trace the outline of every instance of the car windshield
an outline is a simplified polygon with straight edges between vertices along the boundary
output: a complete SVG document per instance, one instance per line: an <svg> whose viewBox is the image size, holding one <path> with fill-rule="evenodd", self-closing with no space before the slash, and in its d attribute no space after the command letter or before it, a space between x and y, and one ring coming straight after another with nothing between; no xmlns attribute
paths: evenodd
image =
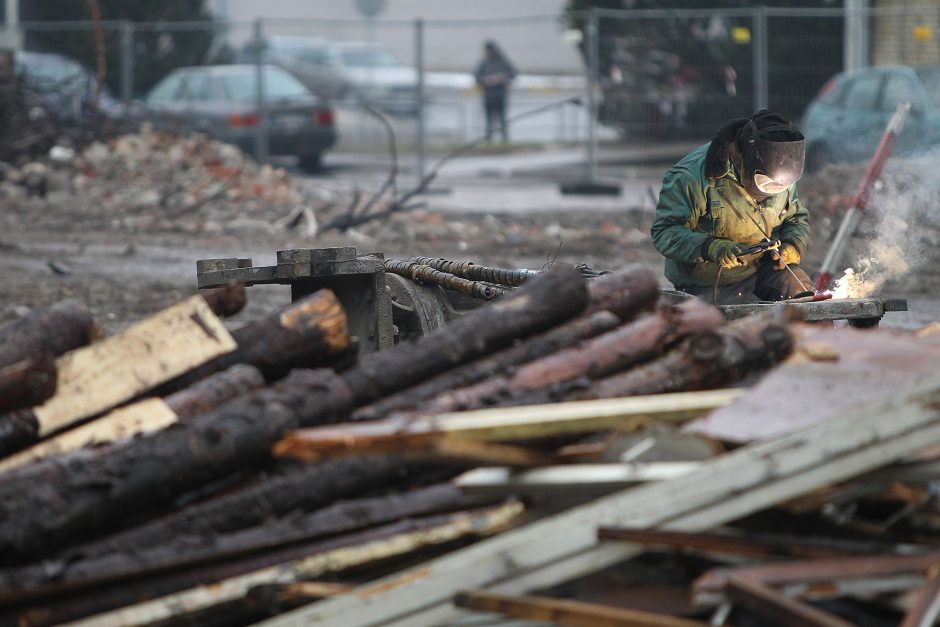
<svg viewBox="0 0 940 627"><path fill-rule="evenodd" d="M364 68L373 67L395 67L400 65L396 59L386 50L379 48L354 48L342 51L343 64L348 67L360 67Z"/></svg>
<svg viewBox="0 0 940 627"><path fill-rule="evenodd" d="M286 99L300 99L309 97L310 93L303 84L292 76L276 68L265 68L265 101L274 101ZM254 71L248 71L243 73L233 74L224 74L220 77L223 91L227 99L242 102L251 102L255 100L256 81Z"/></svg>
<svg viewBox="0 0 940 627"><path fill-rule="evenodd" d="M22 64L22 70L29 80L41 86L49 87L80 83L91 80L91 76L86 72L82 66L67 59L41 58L31 59Z"/></svg>
<svg viewBox="0 0 940 627"><path fill-rule="evenodd" d="M940 108L940 68L918 68L916 72L923 84L930 98L932 104L936 107Z"/></svg>

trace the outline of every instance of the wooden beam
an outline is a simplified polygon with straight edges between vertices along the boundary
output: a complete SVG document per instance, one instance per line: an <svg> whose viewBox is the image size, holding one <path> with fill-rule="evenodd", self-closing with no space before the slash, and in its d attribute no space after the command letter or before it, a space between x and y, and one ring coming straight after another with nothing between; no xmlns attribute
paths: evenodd
<svg viewBox="0 0 940 627"><path fill-rule="evenodd" d="M754 581L732 578L726 588L726 592L731 601L746 608L752 612L773 623L787 627L852 627L853 624L844 620L839 617L814 607L798 599L789 598L770 588Z"/></svg>
<svg viewBox="0 0 940 627"><path fill-rule="evenodd" d="M403 452L404 456L411 459L462 463L465 468L467 463L480 464L495 464L518 468L526 468L551 464L557 462L551 455L534 448L454 437L446 437L418 447L410 447Z"/></svg>
<svg viewBox="0 0 940 627"><path fill-rule="evenodd" d="M525 439L567 434L583 433L615 428L634 421L682 422L731 403L744 393L738 389L654 395L630 398L599 400L480 410L415 417L411 416L367 423L315 428L296 431L275 446L276 455L312 460L347 452L359 454L371 451L370 447L392 446L399 450L446 436L492 441Z"/></svg>
<svg viewBox="0 0 940 627"><path fill-rule="evenodd" d="M600 527L598 531L598 538L603 541L629 542L649 546L661 546L675 549L763 558L780 556L809 558L846 556L875 551L880 548L870 543L861 542L855 543L842 540L810 539L799 537L756 537L752 534L702 533L608 527Z"/></svg>
<svg viewBox="0 0 940 627"><path fill-rule="evenodd" d="M680 618L669 615L635 610L595 603L535 596L509 596L483 591L457 593L454 601L457 606L477 611L497 613L533 621L546 621L558 625L578 627L704 627L707 623Z"/></svg>
<svg viewBox="0 0 940 627"><path fill-rule="evenodd" d="M717 568L704 573L694 584L694 593L723 590L732 578L754 581L773 586L781 586L795 584L808 584L811 588L815 584L825 584L822 588L835 588L834 584L840 581L887 577L906 574L922 574L940 561L940 552L935 551L927 554L899 555L872 555L808 560L791 560L783 562L747 565L729 568Z"/></svg>
<svg viewBox="0 0 940 627"><path fill-rule="evenodd" d="M178 417L161 398L150 398L117 409L100 418L70 430L66 431L0 461L0 473L7 472L33 462L88 446L113 442L117 440L153 432L164 428L176 422Z"/></svg>
<svg viewBox="0 0 940 627"><path fill-rule="evenodd" d="M239 395L264 386L264 380L258 369L246 364L239 364L225 371L217 373L165 398L150 398L120 407L102 417L80 426L51 437L0 461L0 473L55 455L66 453L86 446L107 444L157 431L177 422L212 410Z"/></svg>
<svg viewBox="0 0 940 627"><path fill-rule="evenodd" d="M658 462L652 463L618 464L576 464L541 467L518 472L506 467L490 467L473 469L455 478L454 483L465 492L476 493L515 495L564 492L611 491L640 483L668 480L698 470L700 462Z"/></svg>
<svg viewBox="0 0 940 627"><path fill-rule="evenodd" d="M916 600L905 616L900 627L931 627L935 624L940 613L940 562L929 569L927 579L917 596Z"/></svg>
<svg viewBox="0 0 940 627"><path fill-rule="evenodd" d="M518 522L525 510L519 502L511 502L500 506L472 512L448 515L442 524L373 541L339 548L275 566L248 573L104 613L71 623L71 627L134 627L175 618L243 597L252 589L260 585L293 583L408 554L427 547L443 544L467 537L493 535Z"/></svg>
<svg viewBox="0 0 940 627"><path fill-rule="evenodd" d="M234 351L236 343L202 297L197 295L170 307L102 341L66 354L56 360L59 379L57 392L50 400L33 410L39 425L40 436L65 428L83 419L108 410L181 374L216 357Z"/></svg>
<svg viewBox="0 0 940 627"><path fill-rule="evenodd" d="M602 569L639 553L639 546L599 544L595 532L600 525L662 528L693 531L704 530L747 515L833 482L843 481L940 442L940 374L899 392L894 398L854 410L850 420L840 414L804 430L743 447L703 464L699 471L672 480L628 489L460 550L422 565L420 578L412 569L360 587L353 602L342 597L321 602L268 621L270 627L307 623L338 624L351 627L380 624L419 626L451 621L458 611L450 605L452 596L460 589L484 586L501 593L515 594L547 587Z"/></svg>

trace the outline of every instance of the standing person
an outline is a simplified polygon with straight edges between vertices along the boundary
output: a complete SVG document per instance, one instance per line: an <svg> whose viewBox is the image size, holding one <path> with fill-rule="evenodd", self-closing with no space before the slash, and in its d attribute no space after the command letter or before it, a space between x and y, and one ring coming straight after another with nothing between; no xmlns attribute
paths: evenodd
<svg viewBox="0 0 940 627"><path fill-rule="evenodd" d="M506 112L507 100L510 82L515 78L516 72L513 66L505 56L494 41L487 41L484 45L484 57L479 64L475 73L476 83L483 89L483 99L486 122L486 134L489 141L494 130L494 124L498 119L503 143L508 143L508 130L506 124Z"/></svg>
<svg viewBox="0 0 940 627"><path fill-rule="evenodd" d="M812 281L798 265L809 238L809 213L797 195L796 182L802 176L805 157L804 137L799 130L779 114L763 108L750 118L731 120L720 129L710 143L699 147L676 164L665 175L651 231L654 246L665 258L665 274L677 289L719 304L747 303L759 300L778 301L813 292ZM748 247L776 242L780 244L778 251L746 253Z"/></svg>

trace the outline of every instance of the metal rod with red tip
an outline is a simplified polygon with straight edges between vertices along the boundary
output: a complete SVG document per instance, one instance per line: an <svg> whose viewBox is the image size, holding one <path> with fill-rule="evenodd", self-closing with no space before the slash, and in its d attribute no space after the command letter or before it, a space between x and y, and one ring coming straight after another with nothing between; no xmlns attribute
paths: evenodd
<svg viewBox="0 0 940 627"><path fill-rule="evenodd" d="M834 273L848 241L854 233L875 182L880 176L886 161L893 149L911 106L910 103L900 103L889 121L882 137L858 189L852 205L845 215L827 253L816 283L817 292L829 289Z"/></svg>
<svg viewBox="0 0 940 627"><path fill-rule="evenodd" d="M808 296L788 299L780 302L791 304L796 303L818 302L832 299L833 295L831 292L821 292L823 293L818 293Z"/></svg>

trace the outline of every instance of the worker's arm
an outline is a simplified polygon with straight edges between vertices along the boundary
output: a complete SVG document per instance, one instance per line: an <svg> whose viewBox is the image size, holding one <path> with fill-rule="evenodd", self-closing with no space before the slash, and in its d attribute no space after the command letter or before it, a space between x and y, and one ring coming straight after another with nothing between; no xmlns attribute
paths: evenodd
<svg viewBox="0 0 940 627"><path fill-rule="evenodd" d="M775 239L779 239L782 244L792 244L801 255L805 252L808 242L810 230L809 221L809 212L798 196L796 186L792 185L790 192L789 208L780 226L775 229Z"/></svg>
<svg viewBox="0 0 940 627"><path fill-rule="evenodd" d="M687 170L683 168L673 168L665 175L651 231L654 247L664 256L681 262L696 263L706 258L707 246L714 239L707 234L694 231L706 205L702 183Z"/></svg>

